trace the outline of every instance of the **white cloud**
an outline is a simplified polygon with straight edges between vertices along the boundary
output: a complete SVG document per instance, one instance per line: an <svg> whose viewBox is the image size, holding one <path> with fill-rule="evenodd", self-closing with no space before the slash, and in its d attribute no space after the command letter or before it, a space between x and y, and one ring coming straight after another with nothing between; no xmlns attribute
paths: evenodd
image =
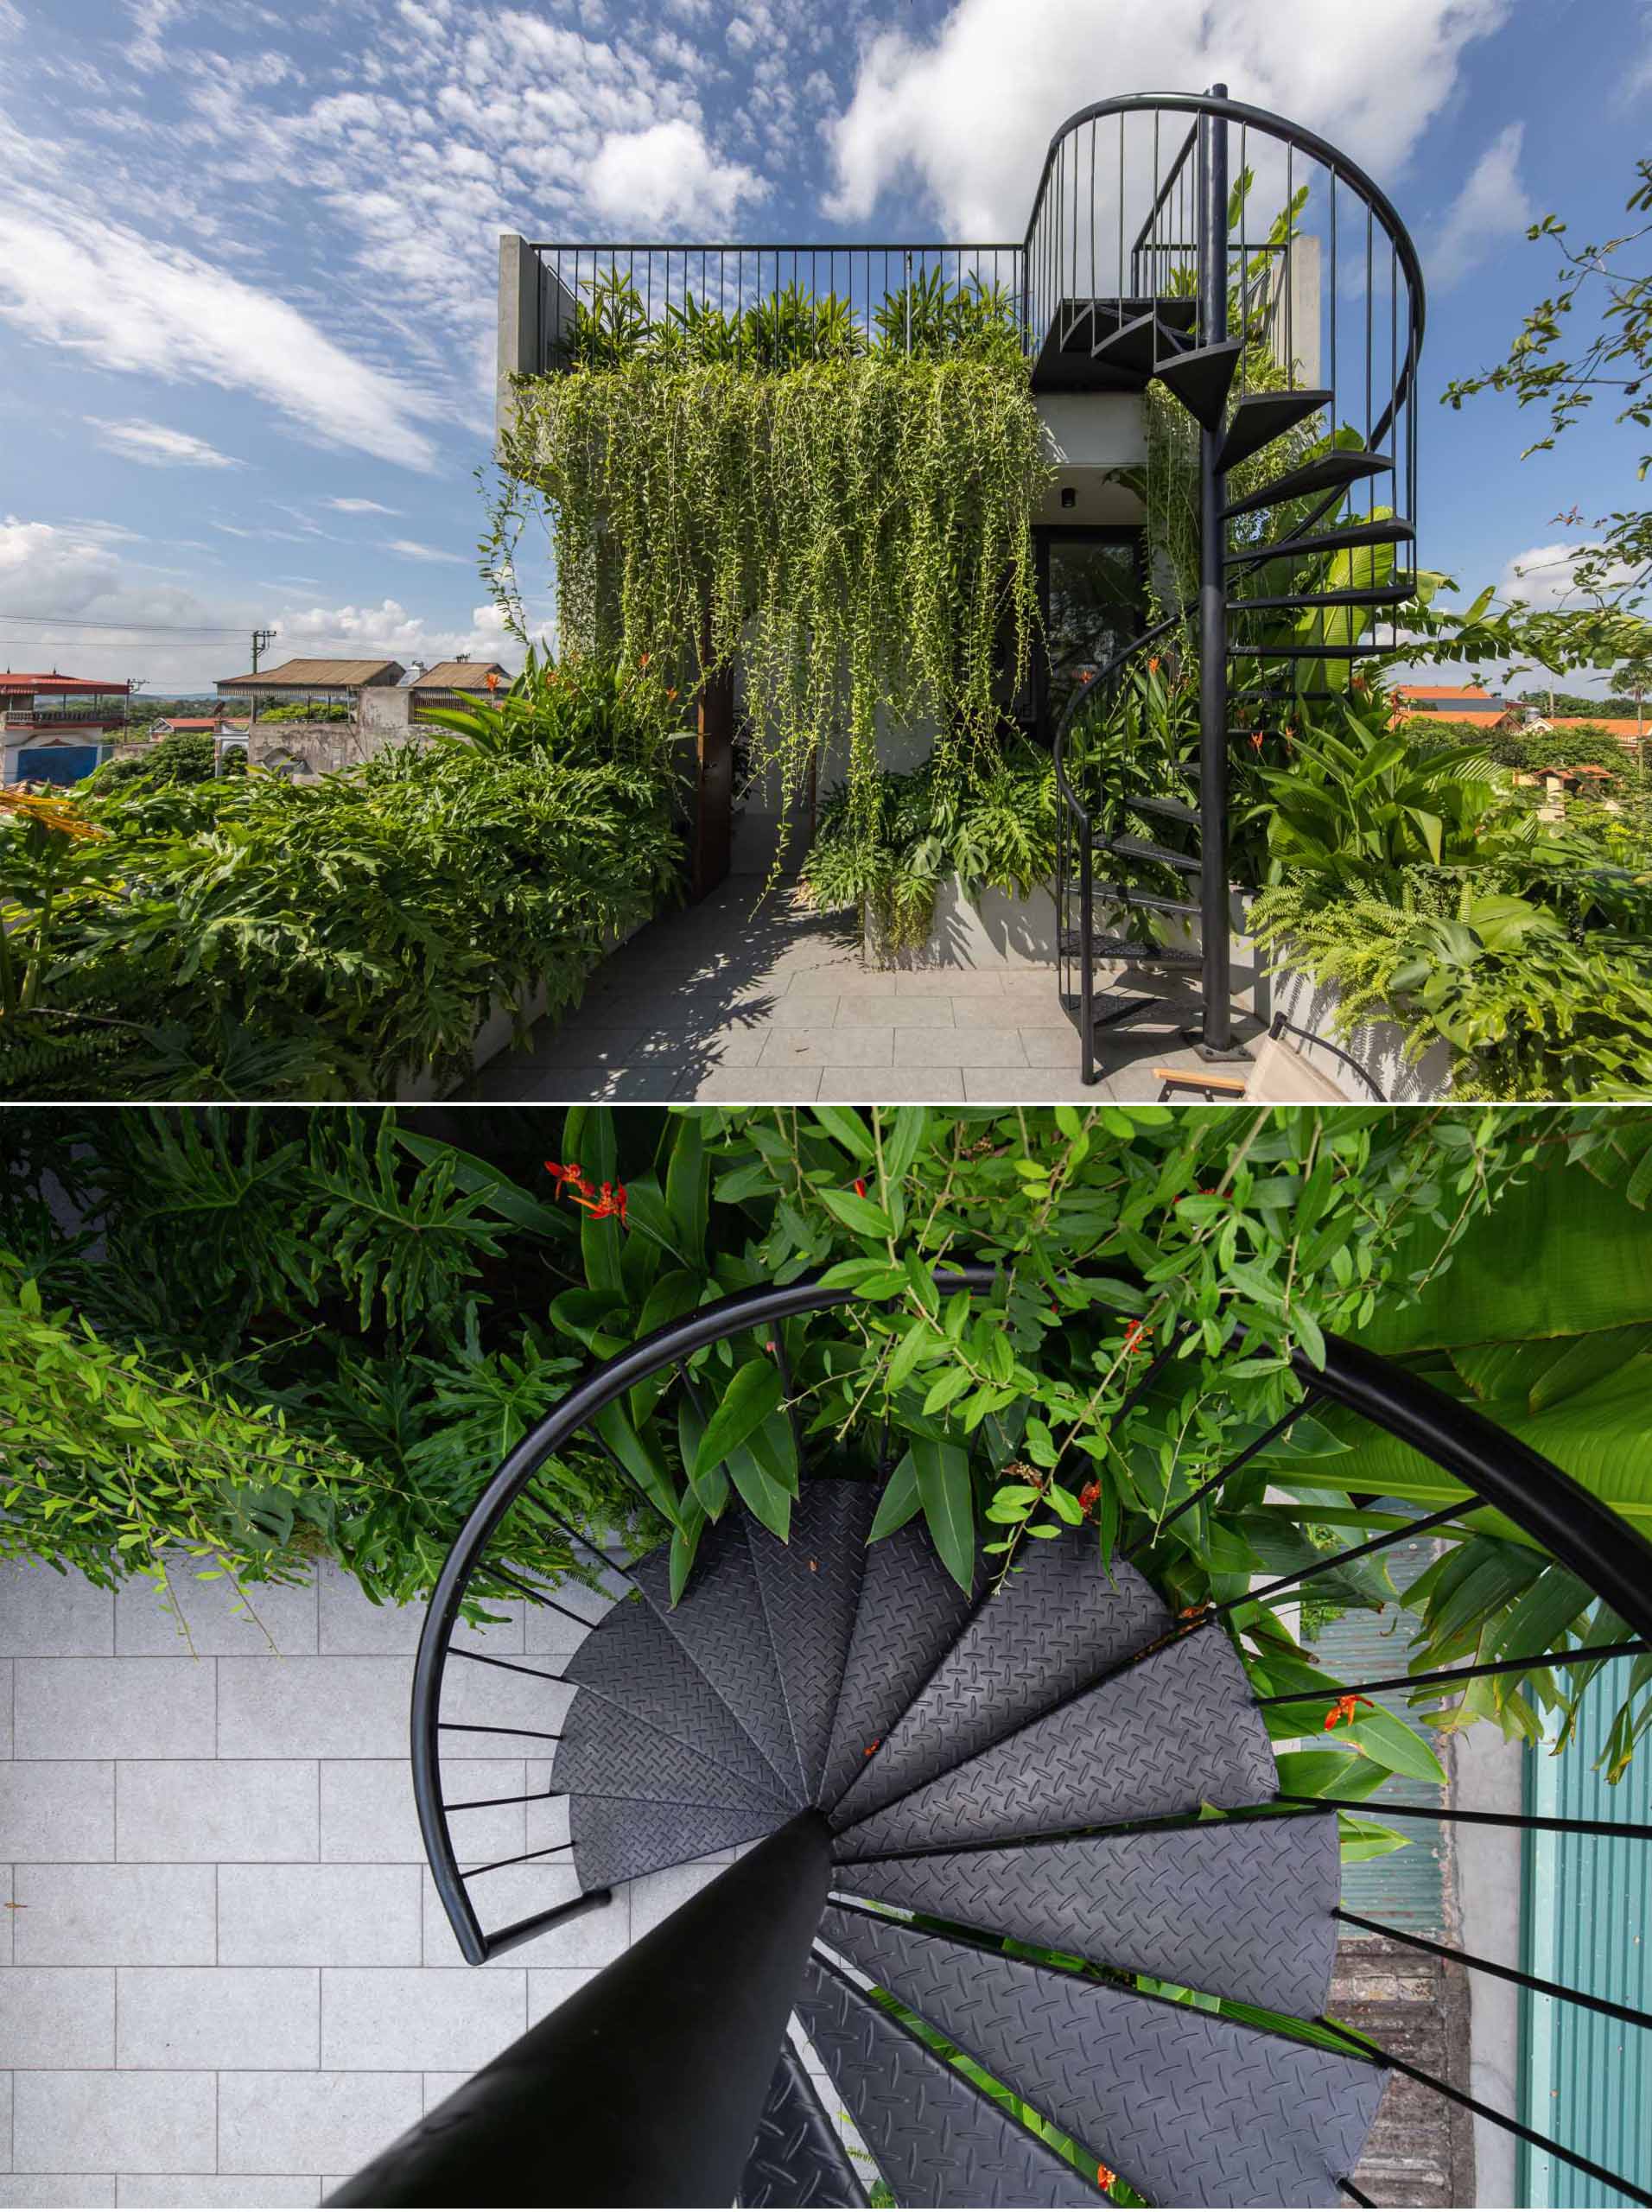
<svg viewBox="0 0 1652 2212"><path fill-rule="evenodd" d="M1574 608L1593 603L1576 594L1575 569L1579 561L1599 549L1586 542L1559 542L1528 548L1509 561L1496 587L1500 598L1519 600L1535 612ZM1604 580L1611 585L1630 583L1635 571L1622 563L1613 565Z"/></svg>
<svg viewBox="0 0 1652 2212"><path fill-rule="evenodd" d="M741 163L717 160L698 126L681 118L637 130L609 133L591 166L587 181L588 195L597 211L616 223L629 223L674 232L730 225L744 200L760 199L768 188L754 171Z"/></svg>
<svg viewBox="0 0 1652 2212"><path fill-rule="evenodd" d="M170 382L202 381L252 395L326 444L346 447L421 470L435 466L435 448L413 419L435 412L433 404L398 378L354 358L267 286L255 286L191 252L159 243L25 183L0 203L0 313L32 340L94 359L101 367L143 372Z"/></svg>
<svg viewBox="0 0 1652 2212"><path fill-rule="evenodd" d="M425 545L418 542L406 539L387 541L385 550L404 557L422 562L469 565L467 557Z"/></svg>
<svg viewBox="0 0 1652 2212"><path fill-rule="evenodd" d="M150 467L193 466L221 468L238 468L245 464L196 436L140 417L124 421L89 416L81 418L96 432L98 443L121 456Z"/></svg>
<svg viewBox="0 0 1652 2212"><path fill-rule="evenodd" d="M401 660L488 657L513 664L521 658L493 606L473 607L467 624L433 620L393 597L340 605L284 599L294 585L269 581L211 596L152 572L87 525L68 527L9 517L0 521L0 662L119 679L137 673L150 690L208 690L219 677L245 671L251 628L270 625L278 632L277 652L382 654ZM30 617L52 617L32 627Z"/></svg>
<svg viewBox="0 0 1652 2212"><path fill-rule="evenodd" d="M886 29L865 47L852 100L826 129L837 181L828 210L837 219L865 219L889 187L910 178L922 189L952 235L967 239L1013 239L1024 230L1048 138L1090 87L1228 84L1234 97L1308 124L1389 181L1452 98L1461 53L1505 20L1510 0L1395 0L1381 10L1332 9L1315 0L959 0L931 38Z"/></svg>
<svg viewBox="0 0 1652 2212"><path fill-rule="evenodd" d="M351 497L332 497L322 500L321 505L334 512L349 515L369 514L392 516L398 514L400 511L365 498Z"/></svg>
<svg viewBox="0 0 1652 2212"><path fill-rule="evenodd" d="M1425 254L1430 284L1447 289L1477 264L1499 241L1522 234L1533 219L1533 205L1520 182L1518 168L1524 132L1523 123L1508 124L1477 162Z"/></svg>

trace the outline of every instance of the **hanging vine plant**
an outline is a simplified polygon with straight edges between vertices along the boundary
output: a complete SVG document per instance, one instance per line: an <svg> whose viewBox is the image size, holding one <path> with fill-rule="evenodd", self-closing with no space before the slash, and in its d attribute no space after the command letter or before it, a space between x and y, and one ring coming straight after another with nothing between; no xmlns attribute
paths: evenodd
<svg viewBox="0 0 1652 2212"><path fill-rule="evenodd" d="M564 645L665 655L691 683L742 663L754 778L776 771L785 798L797 795L822 747L840 733L847 738L851 792L869 790L879 721L934 720L942 772L994 738L1009 681L1024 681L1037 614L1030 524L1049 476L1026 368L1020 359L859 357L764 369L742 361L683 361L666 353L519 381L517 415L501 454L506 473L543 494L550 526Z"/></svg>

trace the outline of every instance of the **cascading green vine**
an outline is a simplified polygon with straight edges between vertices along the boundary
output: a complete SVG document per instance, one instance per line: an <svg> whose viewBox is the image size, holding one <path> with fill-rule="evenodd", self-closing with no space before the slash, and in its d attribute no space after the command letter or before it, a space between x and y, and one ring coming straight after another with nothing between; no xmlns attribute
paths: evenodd
<svg viewBox="0 0 1652 2212"><path fill-rule="evenodd" d="M1025 679L1037 613L1030 524L1049 474L1026 368L1018 359L874 357L808 362L772 372L723 361L680 363L667 354L522 380L503 455L505 472L543 494L555 553L563 641L667 657L689 684L741 662L754 778L774 770L785 798L802 791L809 766L839 733L848 740L849 782L857 793L875 772L877 722L933 720L944 761L993 742L1008 682Z"/></svg>

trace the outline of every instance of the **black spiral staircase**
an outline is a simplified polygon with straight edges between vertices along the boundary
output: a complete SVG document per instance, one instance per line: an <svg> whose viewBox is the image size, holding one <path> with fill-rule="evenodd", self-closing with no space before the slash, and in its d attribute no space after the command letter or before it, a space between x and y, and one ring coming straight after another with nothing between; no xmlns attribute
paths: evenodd
<svg viewBox="0 0 1652 2212"><path fill-rule="evenodd" d="M1243 1598L1172 1616L1152 1582L1156 1541L1316 1403L1342 1407L1424 1452L1464 1485L1464 1501L1249 1592L1262 1598L1490 1503L1553 1550L1642 1639L1652 1630L1652 1548L1590 1494L1468 1406L1334 1337L1321 1370L1296 1357L1302 1400L1227 1462L1104 1566L1089 1524L1036 1544L996 1588L960 1589L915 1522L868 1543L882 1477L804 1471L785 1542L734 1507L709 1526L677 1600L666 1552L620 1567L580 1538L587 1579L549 1589L515 1571L501 1526L548 1462L639 1385L693 1393L695 1355L755 1330L785 1371L785 1323L855 1297L809 1280L719 1300L595 1367L508 1459L471 1515L440 1576L419 1653L412 1719L415 1788L433 1876L466 1958L479 1964L607 1902L618 1883L753 1846L333 2197L335 2204L863 2204L867 2190L811 2075L811 2054L896 2202L919 2205L1080 2204L1124 2184L1147 2201L1193 2206L1369 2203L1351 2178L1391 2069L1417 2070L1325 2016L1341 1914L1337 1809L1280 1794L1264 1711L1280 1707L1310 1734L1323 1726L1325 1692L1258 1697L1229 1621ZM474 1808L442 1770L479 1732L543 1740L551 1765L531 1799L566 1831L510 1859L464 1867L457 1836ZM567 1616L583 1633L559 1672L454 1639L464 1599L504 1589ZM538 1684L533 1728L454 1719L450 1678L473 1669ZM500 1866L531 1864L563 1900L486 1933L475 1902ZM1644 2204L1652 2194L1441 2082L1420 2078ZM1542 1653L1414 1679L1422 1685L1576 1656ZM971 1267L937 1279L944 1292L990 1293L994 1270ZM1554 1996L1594 2000L1493 1963L1468 1960ZM1173 1336L1131 1394L1134 1402L1177 1350ZM1592 1657L1652 1649L1638 1640L1593 1647Z"/></svg>
<svg viewBox="0 0 1652 2212"><path fill-rule="evenodd" d="M1166 391L1197 426L1198 590L1107 661L1073 663L1057 722L1058 976L1063 1005L1078 1028L1083 1081L1098 1081L1097 1035L1159 995L1117 989L1117 978L1186 969L1199 976L1198 1020L1191 1036L1208 1060L1248 1058L1233 1037L1228 817L1236 747L1277 756L1307 691L1337 684L1415 592L1416 377L1426 310L1419 257L1393 206L1371 179L1327 142L1282 118L1228 99L1220 85L1207 95L1141 95L1096 103L1065 122L1050 146L1026 249L1034 322L1045 334L1033 368L1034 390ZM1114 713L1146 664L1167 655L1198 689L1198 762L1129 760L1099 781L1084 762L1083 729ZM1254 235L1256 200L1287 213ZM1158 596L1175 599L1186 582L1159 576ZM1166 141L1165 125L1191 116L1185 137Z"/></svg>

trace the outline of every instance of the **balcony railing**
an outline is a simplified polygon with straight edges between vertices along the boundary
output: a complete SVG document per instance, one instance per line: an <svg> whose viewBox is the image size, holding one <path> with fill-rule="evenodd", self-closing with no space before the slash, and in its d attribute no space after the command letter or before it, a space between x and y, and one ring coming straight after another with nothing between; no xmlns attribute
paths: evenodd
<svg viewBox="0 0 1652 2212"><path fill-rule="evenodd" d="M108 727L125 721L125 708L118 703L108 708L80 707L34 710L24 709L9 709L4 711L4 727L8 731L36 729L48 731L61 728Z"/></svg>

